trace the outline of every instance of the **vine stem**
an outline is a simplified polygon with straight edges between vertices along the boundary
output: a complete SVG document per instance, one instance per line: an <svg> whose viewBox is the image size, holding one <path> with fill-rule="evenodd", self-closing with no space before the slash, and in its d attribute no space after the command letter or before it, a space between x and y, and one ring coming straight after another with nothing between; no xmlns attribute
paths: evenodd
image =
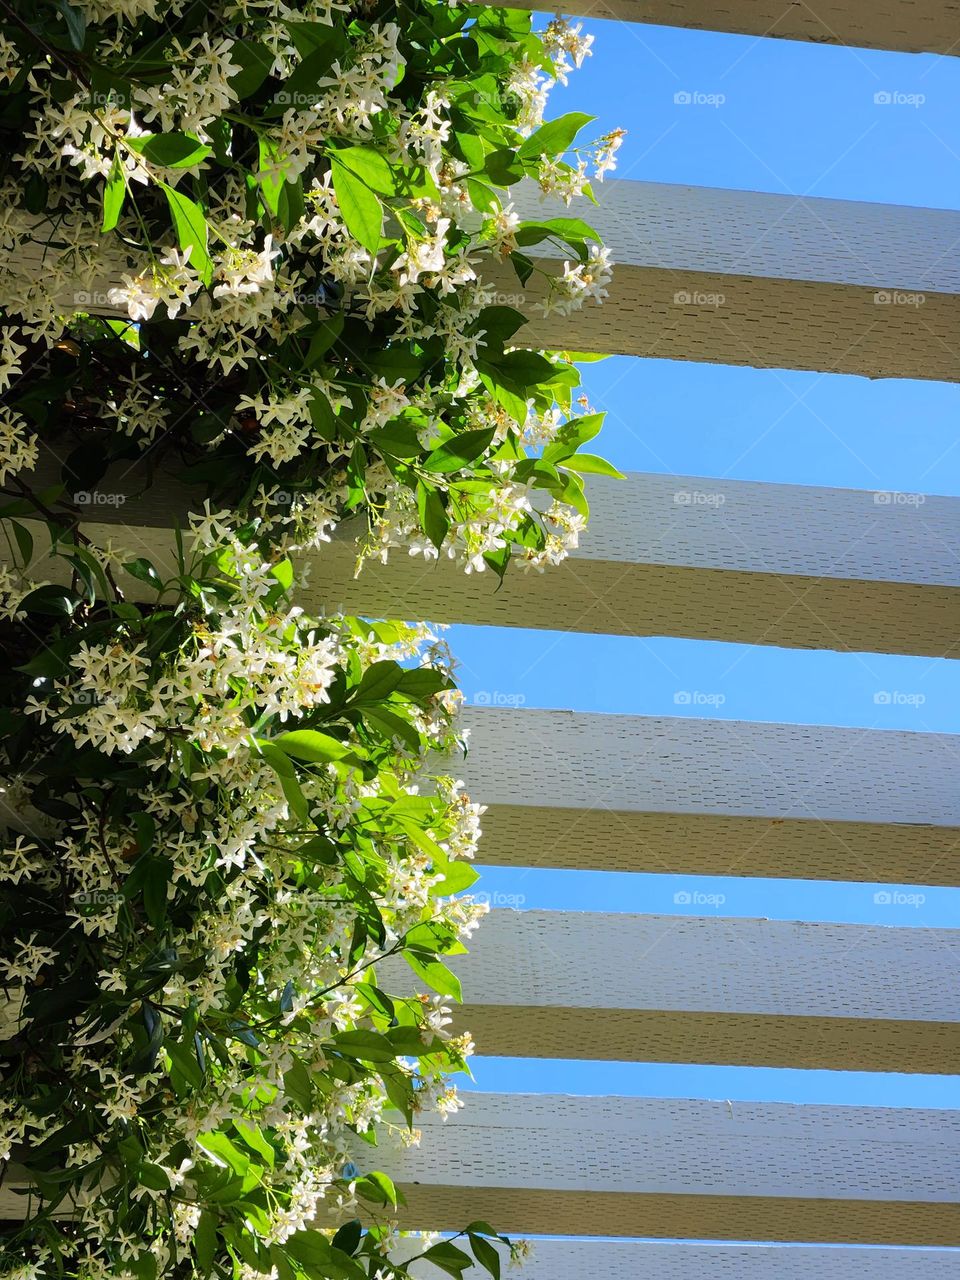
<svg viewBox="0 0 960 1280"><path fill-rule="evenodd" d="M59 63L73 76L83 84L88 90L92 90L92 84L84 72L74 65L71 60L37 34L6 0L0 0L0 8L9 18L13 22L45 51L50 58Z"/></svg>
<svg viewBox="0 0 960 1280"><path fill-rule="evenodd" d="M36 495L32 489L17 475L12 475L10 480L22 497L28 501L48 520L62 527L63 519ZM76 543L90 548L95 544L80 530L78 517L71 512L67 528ZM122 603L124 599L123 593L116 582L108 564L103 565L104 574L113 592L117 603Z"/></svg>

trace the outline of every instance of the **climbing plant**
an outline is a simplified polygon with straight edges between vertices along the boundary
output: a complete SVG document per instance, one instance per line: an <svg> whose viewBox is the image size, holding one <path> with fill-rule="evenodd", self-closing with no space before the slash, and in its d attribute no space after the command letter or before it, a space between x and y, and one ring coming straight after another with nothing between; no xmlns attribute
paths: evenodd
<svg viewBox="0 0 960 1280"><path fill-rule="evenodd" d="M359 518L358 559L402 550L502 576L512 564L543 570L574 547L588 513L581 476L616 472L587 451L603 420L579 398L575 356L524 347L524 321L604 298L610 260L589 223L537 203L537 192L569 202L613 166L619 133L581 144L584 115L542 119L548 90L589 54L589 37L558 19L536 33L531 15L422 0L161 2L154 0L0 1L0 515L6 546L0 574L0 816L7 833L0 871L0 973L6 992L0 1055L0 1194L18 1206L0 1232L2 1280L189 1277L359 1280L407 1276L412 1248L454 1277L476 1263L498 1277L503 1250L523 1251L485 1223L397 1250L403 1198L378 1166L377 1140L417 1141L417 1114L459 1106L449 1075L466 1069L472 1044L447 1007L461 992L449 965L483 913L467 896L482 811L451 775L459 697L444 647L427 626L306 613L297 600L297 554L311 548L322 599L323 545L346 516ZM104 544L90 520L131 470L144 488L160 473L192 495L193 517L172 531L166 562L144 555L131 528Z"/></svg>

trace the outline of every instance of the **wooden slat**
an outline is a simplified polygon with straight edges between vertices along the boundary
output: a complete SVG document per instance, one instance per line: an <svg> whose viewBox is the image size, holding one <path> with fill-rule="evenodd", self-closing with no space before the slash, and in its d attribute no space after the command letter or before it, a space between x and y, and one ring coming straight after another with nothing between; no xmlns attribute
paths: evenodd
<svg viewBox="0 0 960 1280"><path fill-rule="evenodd" d="M492 574L469 576L448 561L428 562L395 550L386 566L368 561L359 580L354 578L356 526L345 525L333 542L311 557L314 571L300 599L308 607L384 616L415 616L432 620L636 635L655 634L787 647L960 656L960 498L633 473L624 482L590 477L591 523L579 549L567 562L542 574L509 573L500 591ZM87 505L93 520L123 525L122 540L135 555L149 555L162 567L172 567L172 539L156 533L197 506L201 498L161 476L144 494L141 469L122 463L100 482L99 494L126 497L120 505ZM48 453L38 473L40 485L58 482L57 458ZM98 530L101 537L122 538L114 528Z"/></svg>
<svg viewBox="0 0 960 1280"><path fill-rule="evenodd" d="M594 224L618 264L607 302L564 317L536 318L545 283L538 273L523 287L507 264L484 273L501 298L532 317L516 339L529 345L762 367L955 381L960 379L960 275L956 247L960 234L960 212L610 179L599 188L600 206L577 200L568 208L540 199L538 188L511 188L511 197L526 216L581 215ZM43 249L25 250L16 266L39 278L44 273ZM83 281L84 293L105 300L112 280ZM547 270L559 270L559 260L542 259Z"/></svg>
<svg viewBox="0 0 960 1280"><path fill-rule="evenodd" d="M525 1280L726 1280L955 1280L960 1271L960 1254L941 1249L904 1249L815 1246L780 1246L607 1241L537 1239L533 1243L533 1253L518 1274ZM420 1262L413 1267L418 1280L441 1280L446 1273Z"/></svg>
<svg viewBox="0 0 960 1280"><path fill-rule="evenodd" d="M764 37L792 39L830 45L848 45L897 51L956 54L960 45L960 6L953 0L827 0L816 3L784 3L780 0L573 0L564 7L564 13L593 18L662 25ZM506 7L536 10L542 7L540 0L504 0ZM629 32L621 38L631 40Z"/></svg>
<svg viewBox="0 0 960 1280"><path fill-rule="evenodd" d="M960 212L611 179L598 189L599 209L580 199L566 210L523 189L515 194L526 217L545 210L582 216L594 224L617 265L607 301L562 319L532 320L518 335L533 345L560 345L572 349L753 366L804 369L879 377L927 378L955 382L960 376L960 272L955 247L960 237ZM515 302L531 315L541 295L534 276ZM495 280L504 291L516 293L519 285L505 270Z"/></svg>
<svg viewBox="0 0 960 1280"><path fill-rule="evenodd" d="M727 918L701 915L710 905L688 903L689 916L494 910L471 941L469 955L448 961L462 981L465 1005L455 1012L458 1028L471 1030L480 1053L499 1056L720 1064L816 1069L955 1073L960 1059L960 931ZM403 964L381 966L380 976L388 990L406 991L416 987Z"/></svg>
<svg viewBox="0 0 960 1280"><path fill-rule="evenodd" d="M423 1141L419 1149L380 1149L375 1162L402 1185L408 1201L400 1223L413 1228L456 1229L478 1215L508 1232L596 1236L957 1246L960 1242L960 1116L957 1112L914 1109L838 1107L689 1100L470 1094L465 1109L444 1123L432 1115L422 1117Z"/></svg>
<svg viewBox="0 0 960 1280"><path fill-rule="evenodd" d="M960 787L956 784L960 739L954 735L665 717L613 716L554 711L469 708L464 721L470 731L470 756L453 765L471 793L490 807L483 820L482 861L497 864L704 875L766 876L858 881L883 884L960 884ZM504 761L523 761L522 768L508 768Z"/></svg>

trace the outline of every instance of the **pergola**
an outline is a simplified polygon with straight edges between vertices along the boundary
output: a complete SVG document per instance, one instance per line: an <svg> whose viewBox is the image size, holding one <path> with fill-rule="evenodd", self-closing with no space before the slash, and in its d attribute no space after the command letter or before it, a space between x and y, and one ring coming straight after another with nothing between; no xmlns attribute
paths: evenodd
<svg viewBox="0 0 960 1280"><path fill-rule="evenodd" d="M633 1280L947 1280L960 1274L960 1144L960 1113L936 1110L683 1100L473 1094L459 1116L427 1121L421 1149L382 1152L382 1165L406 1193L403 1227L454 1231L474 1217L511 1233L586 1237L539 1244L529 1280ZM960 883L960 745L951 735L723 721L472 708L472 754L456 766L472 795L487 804L483 860L503 865L948 885ZM588 485L593 521L578 553L543 577L508 577L500 592L448 565L398 557L355 578L351 529L317 554L304 605L366 614L643 636L653 634L801 648L955 657L960 651L960 500L925 496L922 517L900 495L635 473L622 483L597 478ZM960 946L952 930L716 918L494 911L460 967L467 1003L460 1017L484 1054L951 1074L960 1062ZM960 212L615 180L589 215L619 264L608 303L568 318L530 321L518 342L628 355L888 377L960 381ZM835 0L813 7L765 0L580 0L572 9L591 16L904 51L960 50L960 5L949 0ZM117 534L160 566L170 562L173 517L187 508L184 494L162 480L141 496L136 474L107 476L102 488L130 494L126 505L106 508L90 536ZM521 775L505 772L504 758L529 761Z"/></svg>

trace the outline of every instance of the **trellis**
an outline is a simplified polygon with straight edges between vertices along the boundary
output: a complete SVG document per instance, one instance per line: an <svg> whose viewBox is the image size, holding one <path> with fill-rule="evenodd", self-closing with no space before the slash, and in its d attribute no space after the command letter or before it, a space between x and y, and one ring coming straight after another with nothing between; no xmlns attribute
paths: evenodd
<svg viewBox="0 0 960 1280"><path fill-rule="evenodd" d="M763 1280L945 1280L960 1268L960 1134L956 1112L680 1100L473 1095L465 1112L443 1125L430 1119L420 1150L386 1153L382 1162L406 1192L403 1226L446 1230L481 1216L510 1232L599 1238L541 1244L530 1280L565 1277ZM398 558L355 579L349 527L318 557L304 603L367 613L636 635L659 634L808 648L955 657L960 586L960 500L920 496L633 474L625 483L592 483L593 524L580 552L543 578L509 578L498 594L449 566ZM483 857L496 864L956 885L958 868L957 740L953 736L695 720L472 709L472 756L458 769L488 810ZM462 1017L483 1052L523 1056L953 1073L960 1048L959 953L953 931L676 917L494 913L462 968L467 1002ZM620 264L608 306L567 319L532 322L523 336L532 343L743 365L958 381L960 213L631 182L606 183L595 223ZM821 18L804 5L663 1L603 0L594 15L898 50L953 51L960 28L960 5L834 0ZM103 510L104 534L119 525L160 568L170 564L171 519L187 500L162 481L141 497L136 474L106 476L100 487L129 501ZM519 777L502 770L504 757L528 762ZM747 1246L733 1241L803 1242L803 1247ZM602 1237L669 1237L669 1244Z"/></svg>

